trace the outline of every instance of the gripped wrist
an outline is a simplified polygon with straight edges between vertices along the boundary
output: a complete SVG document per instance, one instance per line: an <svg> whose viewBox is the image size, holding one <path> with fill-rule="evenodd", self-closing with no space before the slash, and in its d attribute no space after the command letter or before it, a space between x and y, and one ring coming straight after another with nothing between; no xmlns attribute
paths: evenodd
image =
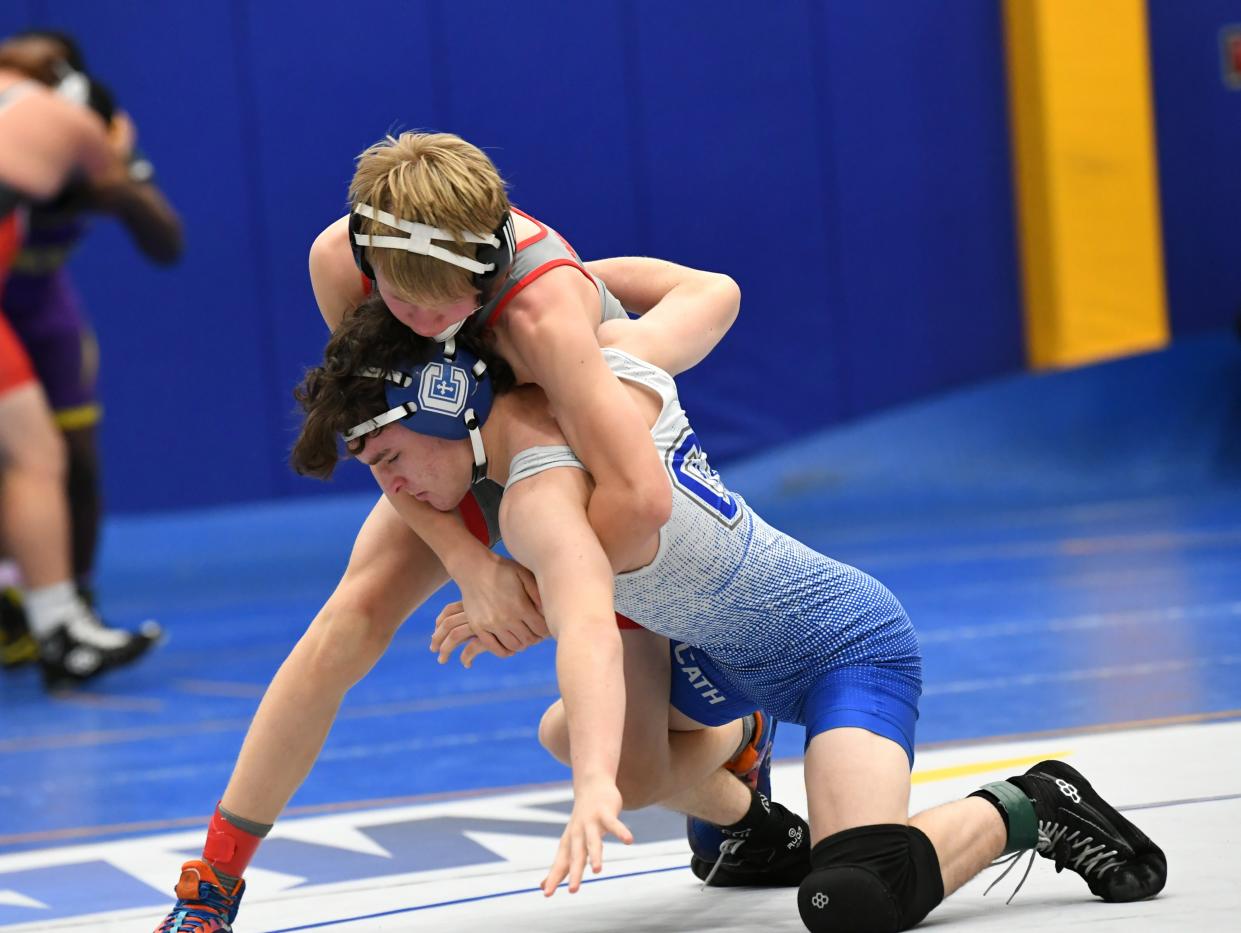
<svg viewBox="0 0 1241 933"><path fill-rule="evenodd" d="M447 574L455 580L467 579L484 570L489 570L501 562L501 557L470 536L468 543L463 542L447 549L445 554L440 558Z"/></svg>

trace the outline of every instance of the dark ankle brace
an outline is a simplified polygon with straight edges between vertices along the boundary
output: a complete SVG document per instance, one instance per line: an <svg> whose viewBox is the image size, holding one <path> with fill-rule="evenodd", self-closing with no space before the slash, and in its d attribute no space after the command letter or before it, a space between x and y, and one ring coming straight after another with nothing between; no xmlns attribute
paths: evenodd
<svg viewBox="0 0 1241 933"><path fill-rule="evenodd" d="M1036 848L1038 841L1038 822L1032 801L1019 787L1007 781L989 783L968 796L985 800L995 806L1003 820L1007 831L1006 844L1001 856Z"/></svg>

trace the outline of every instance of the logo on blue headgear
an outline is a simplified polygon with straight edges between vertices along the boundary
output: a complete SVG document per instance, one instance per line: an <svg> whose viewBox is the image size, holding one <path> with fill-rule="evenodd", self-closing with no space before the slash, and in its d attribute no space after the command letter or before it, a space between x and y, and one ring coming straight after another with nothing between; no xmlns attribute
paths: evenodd
<svg viewBox="0 0 1241 933"><path fill-rule="evenodd" d="M431 362L424 366L420 377L418 398L424 408L449 416L459 416L464 410L467 402L470 382L469 375L462 367L453 363Z"/></svg>
<svg viewBox="0 0 1241 933"><path fill-rule="evenodd" d="M362 375L386 380L385 393L388 409L345 431L344 441L350 441L397 422L414 432L450 440L469 439L475 454L475 483L487 474L480 430L491 410L493 395L485 363L466 350L457 348L450 338L442 349L442 355L428 362L387 371L371 368L363 370Z"/></svg>

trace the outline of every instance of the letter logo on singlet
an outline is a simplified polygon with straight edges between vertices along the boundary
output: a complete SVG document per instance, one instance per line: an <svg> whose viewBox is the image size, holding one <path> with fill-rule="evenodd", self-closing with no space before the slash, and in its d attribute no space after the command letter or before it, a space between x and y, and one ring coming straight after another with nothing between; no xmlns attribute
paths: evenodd
<svg viewBox="0 0 1241 933"><path fill-rule="evenodd" d="M719 692L715 685L703 672L702 668L697 665L695 656L690 646L684 643L678 643L673 646L674 657L681 671L686 677L689 683L698 693L700 697L710 705L726 702L728 698Z"/></svg>
<svg viewBox="0 0 1241 933"><path fill-rule="evenodd" d="M439 362L432 362L425 366L421 375L419 397L422 407L445 415L458 416L464 411L467 402L468 380L467 375L460 367Z"/></svg>
<svg viewBox="0 0 1241 933"><path fill-rule="evenodd" d="M673 446L667 457L668 467L674 485L720 522L730 528L737 524L742 512L738 498L726 489L717 472L710 467L705 453L692 429L686 428Z"/></svg>

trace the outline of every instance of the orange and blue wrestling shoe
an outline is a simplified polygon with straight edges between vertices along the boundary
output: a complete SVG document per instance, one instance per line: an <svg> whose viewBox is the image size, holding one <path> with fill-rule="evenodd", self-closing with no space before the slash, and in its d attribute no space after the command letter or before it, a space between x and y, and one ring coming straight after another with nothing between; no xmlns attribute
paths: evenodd
<svg viewBox="0 0 1241 933"><path fill-rule="evenodd" d="M198 859L185 862L175 889L178 901L153 933L230 933L245 886L245 880L238 879L231 890L227 890L208 863Z"/></svg>

